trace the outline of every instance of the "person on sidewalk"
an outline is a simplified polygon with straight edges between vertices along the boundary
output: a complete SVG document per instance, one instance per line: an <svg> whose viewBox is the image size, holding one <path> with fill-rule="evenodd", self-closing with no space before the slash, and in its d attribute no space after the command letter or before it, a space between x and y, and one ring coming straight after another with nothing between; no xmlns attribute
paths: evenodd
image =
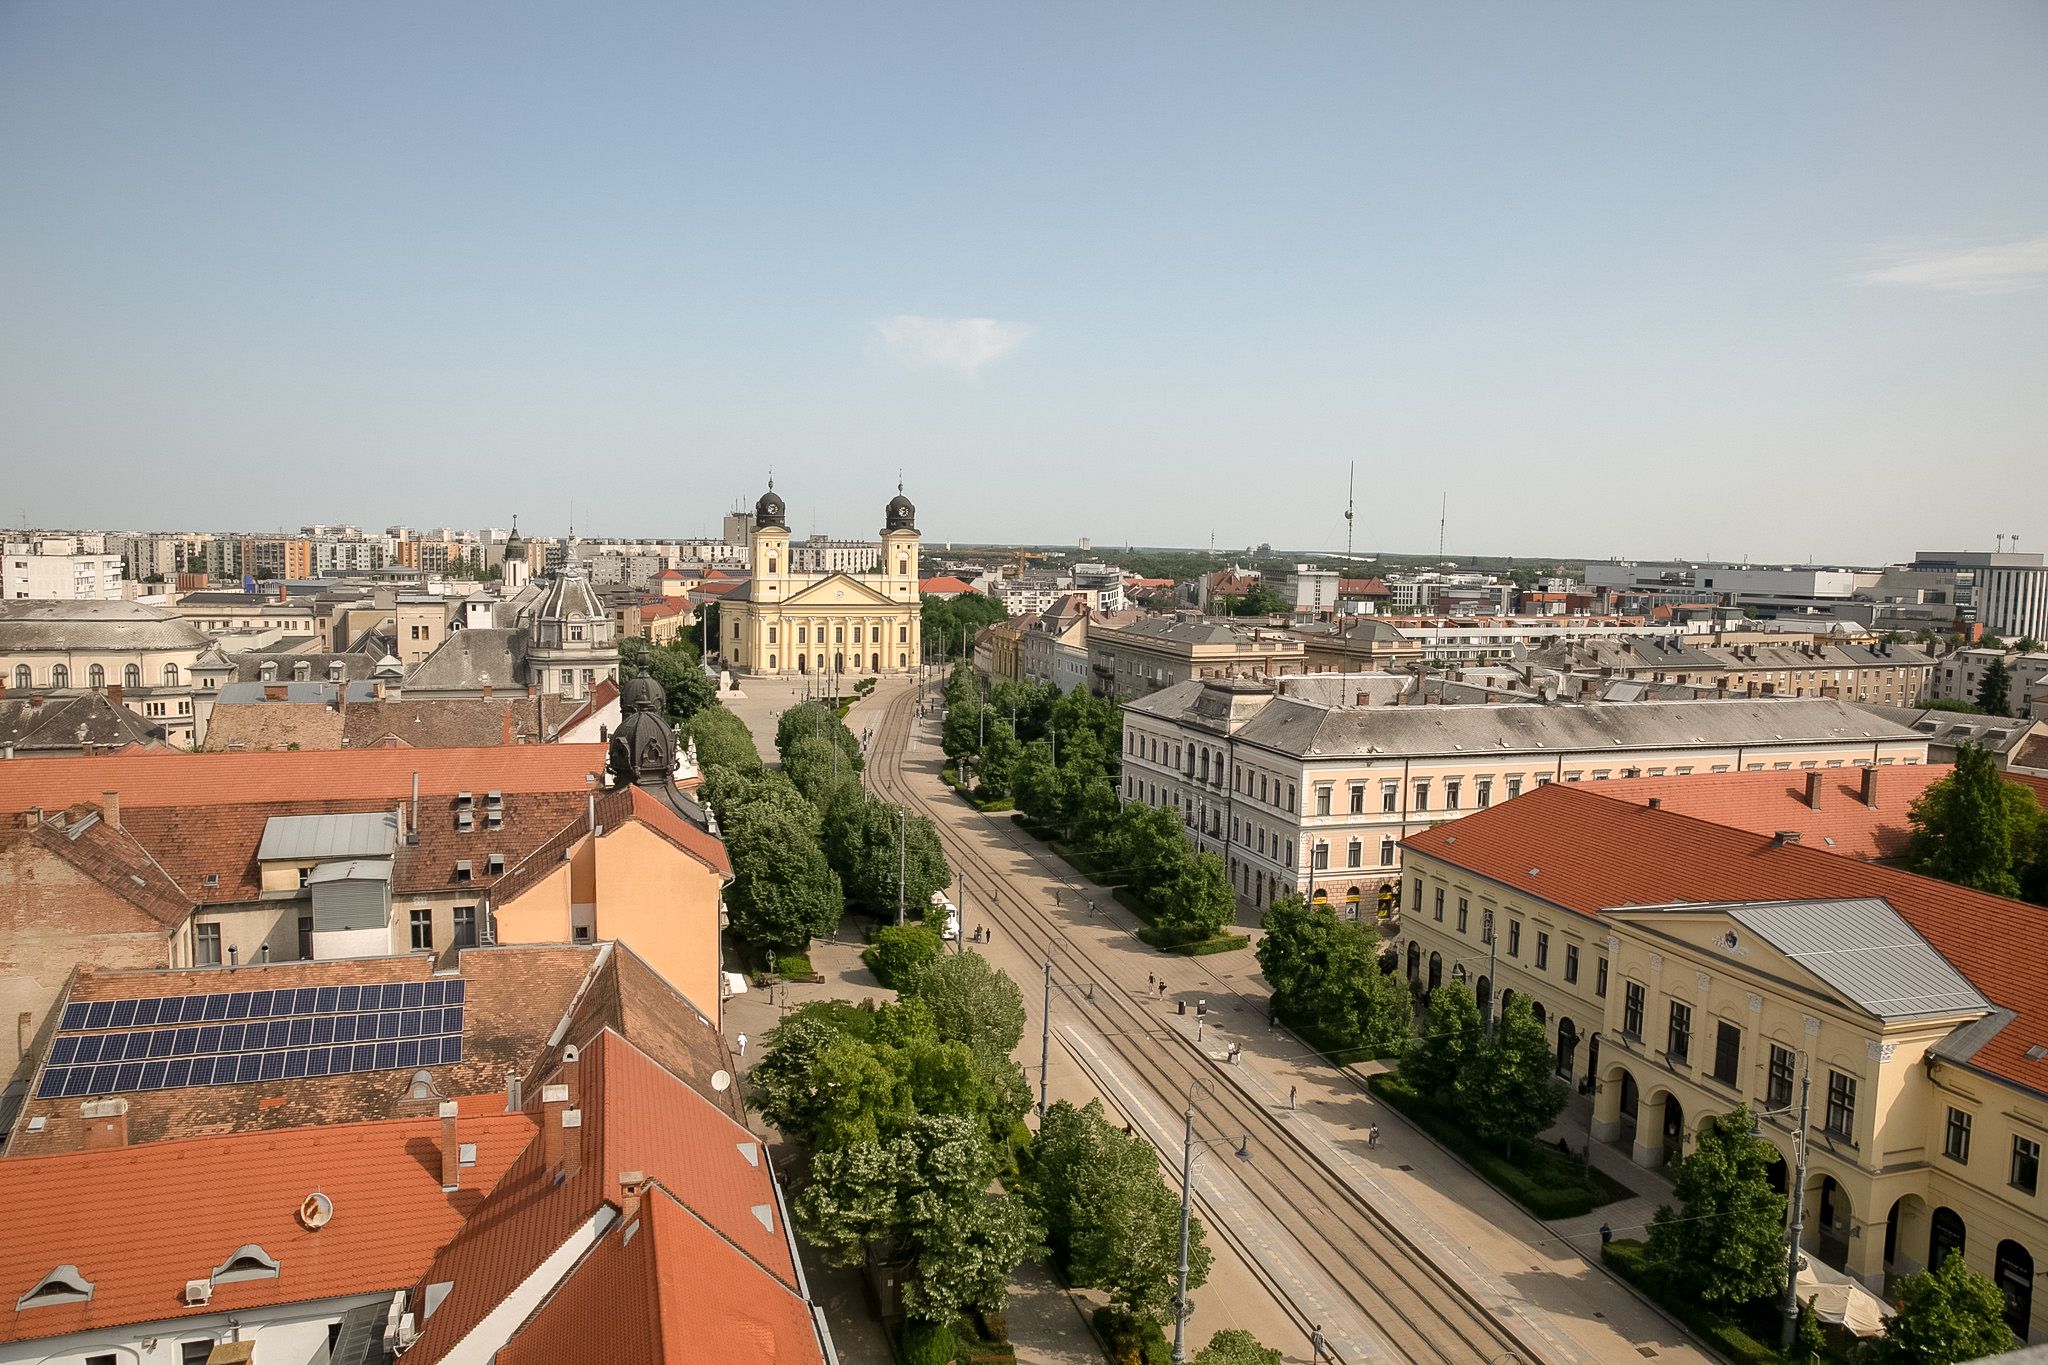
<svg viewBox="0 0 2048 1365"><path fill-rule="evenodd" d="M1380 1127L1376 1123L1370 1126L1368 1136L1368 1146L1376 1149L1380 1143Z"/></svg>
<svg viewBox="0 0 2048 1365"><path fill-rule="evenodd" d="M739 1058L744 1059L749 1041L746 1033L742 1032L737 1035L736 1041Z"/></svg>
<svg viewBox="0 0 2048 1365"><path fill-rule="evenodd" d="M1291 1112L1297 1108L1297 1087L1294 1085L1290 1085L1288 1097L1288 1107Z"/></svg>

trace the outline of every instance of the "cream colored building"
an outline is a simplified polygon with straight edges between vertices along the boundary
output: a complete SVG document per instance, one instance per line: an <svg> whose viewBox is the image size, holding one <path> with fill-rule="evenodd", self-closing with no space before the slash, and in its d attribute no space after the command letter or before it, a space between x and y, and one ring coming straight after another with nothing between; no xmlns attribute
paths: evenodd
<svg viewBox="0 0 2048 1365"><path fill-rule="evenodd" d="M1662 1165L1686 1153L1707 1118L1747 1104L1784 1160L1774 1177L1785 1190L1805 1147L1804 1242L1813 1253L1879 1291L1954 1250L2006 1291L2015 1332L2031 1335L2035 1257L2048 1255L2041 1153L2048 1140L2048 992L2034 969L2048 911L1801 844L1603 796L1596 788L1555 786L1487 814L1419 835L1406 846L1409 892L1395 948L1418 992L1462 974L1490 1014L1513 995L1527 995L1552 1040L1558 1074L1593 1096L1589 1140L1615 1144L1643 1165Z"/></svg>
<svg viewBox="0 0 2048 1365"><path fill-rule="evenodd" d="M903 674L919 666L921 651L920 536L914 524L915 508L900 492L887 505L876 572L800 571L793 566L785 504L772 487L757 503L750 544L751 580L742 588L719 599L720 652L728 668L744 674Z"/></svg>
<svg viewBox="0 0 2048 1365"><path fill-rule="evenodd" d="M1184 683L1125 705L1122 798L1178 811L1197 847L1223 856L1240 904L1258 911L1289 890L1357 905L1400 878L1402 840L1423 829L1502 803L1548 783L1593 783L1623 777L1921 763L1927 756L1927 738L1835 699L1743 700L1580 705L1335 706L1277 692L1259 681L1223 678Z"/></svg>
<svg viewBox="0 0 2048 1365"><path fill-rule="evenodd" d="M157 608L130 601L23 601L0 603L0 684L17 693L101 690L164 729L171 744L189 748L194 742L194 662L211 641L194 625Z"/></svg>
<svg viewBox="0 0 2048 1365"><path fill-rule="evenodd" d="M1091 629L1088 640L1092 691L1124 699L1144 697L1192 680L1297 675L1309 670L1302 642L1277 631L1213 620L1160 617L1144 617L1121 624L1104 623Z"/></svg>

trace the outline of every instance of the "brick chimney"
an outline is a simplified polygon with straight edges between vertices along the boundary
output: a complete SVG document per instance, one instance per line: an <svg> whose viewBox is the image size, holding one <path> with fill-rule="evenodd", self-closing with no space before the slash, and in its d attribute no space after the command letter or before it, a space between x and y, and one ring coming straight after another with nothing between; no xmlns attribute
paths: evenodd
<svg viewBox="0 0 2048 1365"><path fill-rule="evenodd" d="M582 1129L583 1116L581 1110L572 1108L563 1111L560 1120L562 1134L561 1143L561 1172L565 1178L572 1178L580 1174L583 1154Z"/></svg>
<svg viewBox="0 0 2048 1365"><path fill-rule="evenodd" d="M109 702L117 706L123 704L124 690L122 684L108 684L105 689L105 695Z"/></svg>
<svg viewBox="0 0 2048 1365"><path fill-rule="evenodd" d="M1811 809L1819 810L1823 783L1823 773L1816 770L1806 773L1806 803Z"/></svg>
<svg viewBox="0 0 2048 1365"><path fill-rule="evenodd" d="M1801 835L1799 831L1781 830L1775 833L1772 840L1773 846L1780 847L1801 843Z"/></svg>
<svg viewBox="0 0 2048 1365"><path fill-rule="evenodd" d="M487 701L491 699L493 695L494 685L488 681L483 681L481 685L482 699Z"/></svg>
<svg viewBox="0 0 2048 1365"><path fill-rule="evenodd" d="M1873 810L1878 805L1877 797L1878 769L1874 764L1863 769L1861 793L1862 803Z"/></svg>
<svg viewBox="0 0 2048 1365"><path fill-rule="evenodd" d="M109 789L102 792L102 819L107 826L117 831L122 829L121 810L118 790Z"/></svg>
<svg viewBox="0 0 2048 1365"><path fill-rule="evenodd" d="M444 1192L453 1192L459 1188L460 1154L456 1101L450 1099L439 1103L440 1134L441 1184Z"/></svg>
<svg viewBox="0 0 2048 1365"><path fill-rule="evenodd" d="M129 1103L125 1098L114 1097L85 1101L80 1108L80 1116L83 1126L81 1150L98 1150L120 1148L128 1145L128 1119Z"/></svg>
<svg viewBox="0 0 2048 1365"><path fill-rule="evenodd" d="M561 1085L545 1085L542 1091L542 1130L544 1165L552 1169L560 1164L563 1152L562 1115L568 1108L569 1096L568 1087Z"/></svg>
<svg viewBox="0 0 2048 1365"><path fill-rule="evenodd" d="M282 684L268 684L263 687L263 699L268 702L281 702L286 700L288 695L287 685Z"/></svg>
<svg viewBox="0 0 2048 1365"><path fill-rule="evenodd" d="M620 1224L629 1223L637 1215L648 1181L643 1171L635 1170L621 1173L619 1177L620 1187Z"/></svg>

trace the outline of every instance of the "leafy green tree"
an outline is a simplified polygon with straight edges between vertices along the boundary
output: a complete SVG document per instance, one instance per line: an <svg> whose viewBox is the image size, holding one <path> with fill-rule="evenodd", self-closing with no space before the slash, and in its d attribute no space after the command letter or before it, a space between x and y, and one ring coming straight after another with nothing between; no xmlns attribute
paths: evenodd
<svg viewBox="0 0 2048 1365"><path fill-rule="evenodd" d="M1044 825L1059 821L1066 799L1067 778L1052 764L1048 743L1043 740L1034 740L1026 745L1012 781L1017 806L1030 818Z"/></svg>
<svg viewBox="0 0 2048 1365"><path fill-rule="evenodd" d="M1323 946L1336 920L1326 909L1313 909L1297 894L1291 892L1275 897L1262 919L1264 935L1254 952L1269 986L1275 1011L1285 1014L1295 1014L1314 988L1321 969Z"/></svg>
<svg viewBox="0 0 2048 1365"><path fill-rule="evenodd" d="M1159 1320L1169 1315L1178 1284L1179 1204L1177 1195L1164 1184L1152 1148L1143 1140L1118 1130L1104 1118L1100 1101L1093 1101L1083 1110L1063 1101L1049 1109L1033 1152L1041 1207L1050 1243L1074 1285L1106 1289L1113 1304L1131 1313ZM1212 1257L1199 1221L1190 1219L1189 1288L1205 1283Z"/></svg>
<svg viewBox="0 0 2048 1365"><path fill-rule="evenodd" d="M1241 597L1224 598L1226 614L1243 617L1280 615L1289 612L1288 604L1272 589L1261 583Z"/></svg>
<svg viewBox="0 0 2048 1365"><path fill-rule="evenodd" d="M1026 1020L1021 990L1015 981L974 951L942 955L915 978L913 992L931 1011L938 1038L962 1043L978 1054L1007 1057L1019 1046Z"/></svg>
<svg viewBox="0 0 2048 1365"><path fill-rule="evenodd" d="M813 806L823 809L830 793L842 783L856 776L841 749L830 740L822 737L803 736L795 739L783 754L781 771Z"/></svg>
<svg viewBox="0 0 2048 1365"><path fill-rule="evenodd" d="M984 745L988 730L995 722L994 710L978 699L964 698L958 702L950 704L941 727L941 748L947 757L956 761L976 755Z"/></svg>
<svg viewBox="0 0 2048 1365"><path fill-rule="evenodd" d="M831 1264L857 1265L869 1243L886 1241L909 1263L902 1289L908 1315L922 1322L947 1323L969 1310L998 1311L1006 1303L1008 1283L1018 1264L1042 1252L1043 1233L1027 1200L989 1191L996 1174L995 1156L971 1121L950 1115L920 1115L886 1143L866 1142L818 1154L809 1181L794 1205L798 1226Z"/></svg>
<svg viewBox="0 0 2048 1365"><path fill-rule="evenodd" d="M931 911L933 894L944 890L954 880L935 826L926 816L903 818L899 808L880 799L848 792L828 806L823 817L821 835L828 858L840 876L848 899L870 916L893 918L899 901L898 886L902 885L901 902L908 918L922 918Z"/></svg>
<svg viewBox="0 0 2048 1365"><path fill-rule="evenodd" d="M1002 604L979 593L971 592L947 599L925 596L921 604L922 639L936 647L947 657L957 659L961 653L963 640L969 640L983 628L1008 619L1008 613Z"/></svg>
<svg viewBox="0 0 2048 1365"><path fill-rule="evenodd" d="M680 725L680 737L683 744L695 743L700 772L715 767L728 767L750 772L761 770L762 762L750 730L736 714L721 705L705 707Z"/></svg>
<svg viewBox="0 0 2048 1365"><path fill-rule="evenodd" d="M1208 1344L1192 1358L1193 1365L1283 1365L1284 1357L1282 1351L1264 1346L1252 1333L1239 1329L1224 1329L1213 1334Z"/></svg>
<svg viewBox="0 0 2048 1365"><path fill-rule="evenodd" d="M1667 1283L1703 1303L1733 1307L1783 1294L1787 1270L1784 1227L1787 1200L1771 1188L1768 1171L1778 1156L1775 1146L1752 1131L1753 1119L1746 1106L1712 1117L1700 1131L1695 1149L1681 1162L1673 1188L1678 1204L1661 1206L1649 1229L1645 1250L1646 1263Z"/></svg>
<svg viewBox="0 0 2048 1365"><path fill-rule="evenodd" d="M2003 717L2010 714L2010 700L2011 672L2002 657L1991 661L1981 678L1976 698L1978 704L1986 714Z"/></svg>
<svg viewBox="0 0 2048 1365"><path fill-rule="evenodd" d="M1148 894L1159 927L1184 942L1200 942L1213 938L1235 918L1235 901L1221 856L1206 852L1184 857L1171 879Z"/></svg>
<svg viewBox="0 0 2048 1365"><path fill-rule="evenodd" d="M1967 1268L1960 1253L1952 1251L1938 1268L1908 1278L1897 1287L1897 1314L1885 1320L1883 1337L1873 1345L1870 1355L1880 1365L1949 1365L2011 1351L2018 1342L2004 1319L2005 1297L1993 1282Z"/></svg>
<svg viewBox="0 0 2048 1365"><path fill-rule="evenodd" d="M1469 1057L1454 1086L1455 1105L1467 1126L1480 1138L1508 1148L1527 1143L1554 1120L1566 1101L1565 1093L1552 1074L1552 1057L1544 1027L1535 1020L1529 998L1519 995L1510 1000L1491 1033Z"/></svg>
<svg viewBox="0 0 2048 1365"><path fill-rule="evenodd" d="M1403 982L1382 969L1376 935L1356 923L1339 919L1327 905L1304 903L1297 894L1277 897L1262 921L1266 931L1256 953L1272 990L1274 1009L1284 1018L1316 1028L1341 1045L1381 1054L1396 1051L1407 1043L1413 1028L1412 1001Z"/></svg>
<svg viewBox="0 0 2048 1365"><path fill-rule="evenodd" d="M628 637L620 641L619 649L622 675L628 677L642 673L650 675L663 689L666 696L666 715L671 722L681 723L716 705L716 682L702 670L695 647L682 640L667 645L655 646L637 637Z"/></svg>
<svg viewBox="0 0 2048 1365"><path fill-rule="evenodd" d="M1820 1358L1825 1353L1826 1339L1817 1311L1816 1296L1810 1296L1799 1305L1795 1321L1793 1341L1787 1353L1787 1359L1795 1362L1812 1361Z"/></svg>
<svg viewBox="0 0 2048 1365"><path fill-rule="evenodd" d="M1455 976L1430 993L1427 1029L1402 1062L1401 1073L1423 1097L1439 1103L1453 1102L1456 1082L1484 1040L1484 1030L1472 989L1462 977Z"/></svg>
<svg viewBox="0 0 2048 1365"><path fill-rule="evenodd" d="M778 720L776 749L786 759L794 742L803 737L821 738L837 745L851 770L857 774L862 765L859 741L845 725L835 706L823 702L812 701L799 704L784 712Z"/></svg>
<svg viewBox="0 0 2048 1365"><path fill-rule="evenodd" d="M801 822L814 831L818 824L818 813L787 778L779 772L760 768L751 770L729 767L712 768L705 773L701 794L711 803L727 835L752 814L772 810Z"/></svg>
<svg viewBox="0 0 2048 1365"><path fill-rule="evenodd" d="M940 959L943 947L938 928L920 921L913 921L900 926L886 926L876 931L873 942L862 952L863 961L884 986L904 992L913 991L921 975Z"/></svg>
<svg viewBox="0 0 2048 1365"><path fill-rule="evenodd" d="M727 898L730 927L742 940L780 953L804 949L814 935L830 933L838 925L845 901L839 877L826 861L811 822L763 799L737 806L723 834L735 877Z"/></svg>
<svg viewBox="0 0 2048 1365"><path fill-rule="evenodd" d="M1114 785L1106 776L1095 776L1070 787L1067 814L1068 825L1076 839L1091 847L1098 845L1112 827L1121 807Z"/></svg>
<svg viewBox="0 0 2048 1365"><path fill-rule="evenodd" d="M1193 854L1178 815L1170 809L1148 807L1138 801L1123 805L1102 842L1102 852L1113 868L1142 893L1148 894L1170 881Z"/></svg>
<svg viewBox="0 0 2048 1365"><path fill-rule="evenodd" d="M1909 816L1913 829L1905 855L1907 865L1916 872L1997 895L2017 896L2021 889L2020 875L2038 842L2043 815L2038 802L2028 788L2005 780L1989 751L1973 744L1959 747L1953 773L1928 787L1913 804Z"/></svg>

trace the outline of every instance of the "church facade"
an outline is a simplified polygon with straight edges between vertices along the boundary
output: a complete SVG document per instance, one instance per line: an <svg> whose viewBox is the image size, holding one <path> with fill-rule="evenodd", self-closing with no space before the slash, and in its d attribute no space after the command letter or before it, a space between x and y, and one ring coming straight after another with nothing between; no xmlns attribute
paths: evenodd
<svg viewBox="0 0 2048 1365"><path fill-rule="evenodd" d="M771 486L757 503L750 541L752 578L745 588L723 598L719 605L720 650L726 666L737 673L760 675L841 674L861 676L907 674L916 668L921 653L920 535L914 524L915 509L901 491L887 504L877 563L869 573L798 571L793 567L786 508Z"/></svg>

